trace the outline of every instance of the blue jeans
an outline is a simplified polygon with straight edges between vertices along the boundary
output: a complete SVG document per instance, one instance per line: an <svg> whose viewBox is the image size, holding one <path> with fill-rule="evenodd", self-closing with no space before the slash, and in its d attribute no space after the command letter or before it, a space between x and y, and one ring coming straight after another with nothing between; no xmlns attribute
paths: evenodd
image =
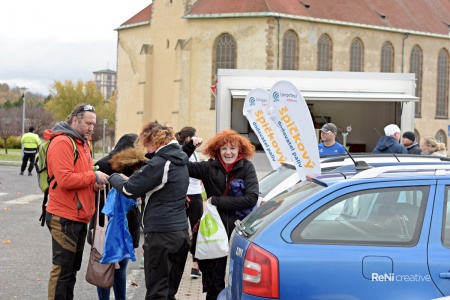
<svg viewBox="0 0 450 300"><path fill-rule="evenodd" d="M128 262L128 259L125 259L120 262L119 263L120 269L116 269L115 271L114 278L114 284L113 286L115 298L117 300L126 300L126 270ZM109 300L110 298L110 289L106 289L98 287L97 288L98 299L101 300Z"/></svg>

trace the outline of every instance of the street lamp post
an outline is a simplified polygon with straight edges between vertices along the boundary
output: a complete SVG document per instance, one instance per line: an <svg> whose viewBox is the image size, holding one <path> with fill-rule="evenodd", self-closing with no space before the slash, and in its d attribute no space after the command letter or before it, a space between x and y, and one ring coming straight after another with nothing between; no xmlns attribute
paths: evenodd
<svg viewBox="0 0 450 300"><path fill-rule="evenodd" d="M102 145L102 157L104 157L105 153L105 130L107 122L107 120L105 117L103 120L103 130Z"/></svg>
<svg viewBox="0 0 450 300"><path fill-rule="evenodd" d="M23 87L21 87L20 90L22 94L23 107L22 108L22 137L25 133L25 115L26 99L25 95L27 88ZM22 149L22 154L23 156L24 147L22 142L21 151Z"/></svg>

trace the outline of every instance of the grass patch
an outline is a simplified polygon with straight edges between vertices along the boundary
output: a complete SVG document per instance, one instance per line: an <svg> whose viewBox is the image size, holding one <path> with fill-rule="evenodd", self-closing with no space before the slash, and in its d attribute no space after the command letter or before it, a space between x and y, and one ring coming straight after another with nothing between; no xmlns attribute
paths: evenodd
<svg viewBox="0 0 450 300"><path fill-rule="evenodd" d="M5 154L5 149L0 149L0 160L13 161L20 161L22 160L21 149L8 149L8 154Z"/></svg>

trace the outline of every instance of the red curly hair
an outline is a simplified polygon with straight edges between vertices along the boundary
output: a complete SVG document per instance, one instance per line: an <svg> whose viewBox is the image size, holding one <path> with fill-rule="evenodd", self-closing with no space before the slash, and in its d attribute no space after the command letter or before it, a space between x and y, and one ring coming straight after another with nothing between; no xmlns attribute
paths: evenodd
<svg viewBox="0 0 450 300"><path fill-rule="evenodd" d="M238 155L247 158L252 158L255 152L255 148L248 139L240 135L236 131L229 129L220 132L207 142L204 149L203 154L211 158L218 157L220 154L220 148L228 144L232 145L238 148Z"/></svg>

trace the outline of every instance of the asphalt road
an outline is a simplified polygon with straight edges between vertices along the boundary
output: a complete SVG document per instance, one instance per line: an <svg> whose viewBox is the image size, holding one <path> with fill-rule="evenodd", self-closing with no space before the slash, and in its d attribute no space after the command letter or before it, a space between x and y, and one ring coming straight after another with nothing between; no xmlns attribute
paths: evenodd
<svg viewBox="0 0 450 300"><path fill-rule="evenodd" d="M51 237L47 228L40 226L39 218L41 211L41 206L43 195L38 187L36 176L19 176L20 168L16 166L8 166L0 165L0 299L21 299L25 300L36 299L42 300L47 298L47 286L51 264ZM138 263L141 256L140 247L136 251L137 261L128 263L127 274L127 299L145 299L145 285L143 269L139 269ZM89 246L86 242L82 267L77 276L77 281L75 289L75 299L88 300L97 299L96 288L85 281L86 264L89 252ZM138 285L131 285L132 281Z"/></svg>

